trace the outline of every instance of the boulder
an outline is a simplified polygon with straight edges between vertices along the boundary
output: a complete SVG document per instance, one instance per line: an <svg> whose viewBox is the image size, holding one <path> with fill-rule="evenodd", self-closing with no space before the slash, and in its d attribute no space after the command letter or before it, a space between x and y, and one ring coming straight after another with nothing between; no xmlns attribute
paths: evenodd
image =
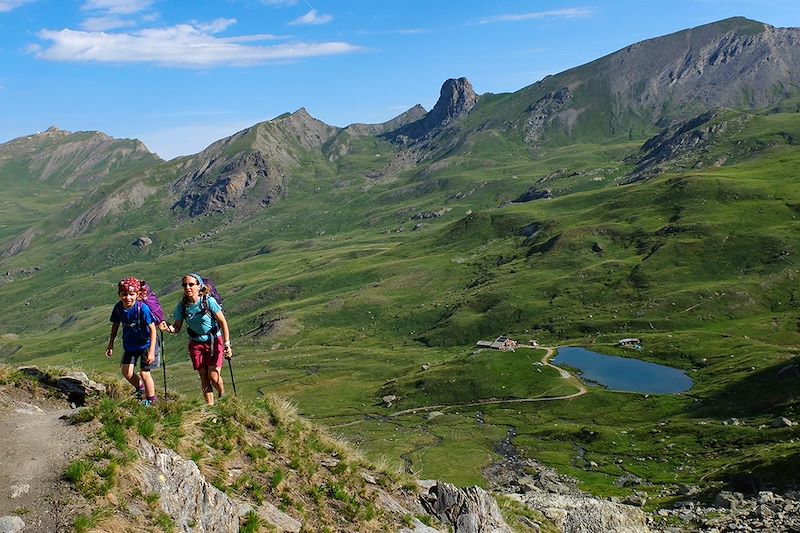
<svg viewBox="0 0 800 533"><path fill-rule="evenodd" d="M554 494L543 492L529 492L522 495L514 494L508 496L517 500L532 509L540 512L553 522L559 530L565 533L605 533L609 532L620 533L650 533L645 515L641 509L627 505L611 502L577 494Z"/></svg>
<svg viewBox="0 0 800 533"><path fill-rule="evenodd" d="M715 506L724 509L736 509L744 500L743 494L739 492L721 491L715 497Z"/></svg>
<svg viewBox="0 0 800 533"><path fill-rule="evenodd" d="M475 486L461 489L445 482L439 481L425 493L421 494L421 501L427 512L437 518L444 524L452 527L454 533L512 533L512 529L505 522L493 497L479 487Z"/></svg>
<svg viewBox="0 0 800 533"><path fill-rule="evenodd" d="M177 531L202 531L208 533L222 533L239 531L239 507L229 497L206 481L193 461L185 459L172 450L163 448L157 448L144 439L140 438L137 448L140 458L140 482L143 494L157 494L162 511L171 518Z"/></svg>
<svg viewBox="0 0 800 533"><path fill-rule="evenodd" d="M791 420L785 417L776 417L773 421L772 426L776 428L787 427L791 427L795 424Z"/></svg>

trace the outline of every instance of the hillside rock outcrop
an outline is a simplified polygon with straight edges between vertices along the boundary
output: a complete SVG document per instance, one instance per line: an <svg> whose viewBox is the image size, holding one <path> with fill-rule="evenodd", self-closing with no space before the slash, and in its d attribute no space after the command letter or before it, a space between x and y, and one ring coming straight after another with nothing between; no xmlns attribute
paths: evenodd
<svg viewBox="0 0 800 533"><path fill-rule="evenodd" d="M502 516L494 498L481 488L476 486L460 489L449 483L438 481L425 493L421 496L422 504L431 515L437 518L444 524L453 528L454 533L511 533L512 529L508 526Z"/></svg>
<svg viewBox="0 0 800 533"><path fill-rule="evenodd" d="M239 508L230 498L206 481L193 461L186 460L172 450L155 447L144 439L139 439L138 450L141 460L141 478L142 490L144 494L157 494L162 509L173 521L178 531L199 531L211 533L225 533L239 531Z"/></svg>
<svg viewBox="0 0 800 533"><path fill-rule="evenodd" d="M715 158L712 153L715 142L725 135L744 129L753 116L749 115L738 115L727 118L719 111L708 111L689 120L680 122L666 128L662 132L646 141L642 146L636 159L636 168L621 183L631 183L648 179L665 170L681 170L701 168L714 165L719 166L726 163L726 159ZM749 155L749 148L740 146L738 150L738 157Z"/></svg>
<svg viewBox="0 0 800 533"><path fill-rule="evenodd" d="M530 508L539 511L565 533L603 533L612 531L616 533L650 533L645 514L639 508L590 497L571 494L559 494L540 491L530 491L523 494L513 494L508 496L519 501Z"/></svg>
<svg viewBox="0 0 800 533"><path fill-rule="evenodd" d="M36 231L32 228L29 228L17 237L4 246L0 251L0 259L3 259L15 256L29 247L36 235Z"/></svg>
<svg viewBox="0 0 800 533"><path fill-rule="evenodd" d="M186 193L171 207L174 211L187 212L190 217L198 216L240 207L247 203L257 203L262 207L272 204L285 194L283 175L277 167L269 162L262 152L250 152L243 154L219 168L208 168L186 176L176 184L175 188L183 189Z"/></svg>

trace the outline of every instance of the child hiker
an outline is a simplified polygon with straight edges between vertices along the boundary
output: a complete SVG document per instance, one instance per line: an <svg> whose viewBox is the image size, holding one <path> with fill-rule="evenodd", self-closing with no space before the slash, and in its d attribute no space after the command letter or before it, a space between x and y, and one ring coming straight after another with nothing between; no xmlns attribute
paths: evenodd
<svg viewBox="0 0 800 533"><path fill-rule="evenodd" d="M113 307L110 319L112 326L106 353L107 358L113 355L113 345L121 323L123 330L122 334L124 351L120 368L121 373L136 390L136 396L144 406L151 406L156 399L154 382L150 371L156 369L160 366L155 353L156 341L156 321L146 303L137 300L140 288L140 281L134 278L125 278L118 283L119 302ZM135 374L134 369L138 359L140 366L139 376Z"/></svg>
<svg viewBox="0 0 800 533"><path fill-rule="evenodd" d="M220 372L223 364L223 356L229 359L232 355L229 328L221 307L215 298L209 294L210 292L199 275L193 273L182 277L183 296L174 310L173 333L179 333L185 320L190 339L188 345L188 352L194 369L198 372L205 401L209 405L214 405L214 389L220 398L224 395L224 386Z"/></svg>

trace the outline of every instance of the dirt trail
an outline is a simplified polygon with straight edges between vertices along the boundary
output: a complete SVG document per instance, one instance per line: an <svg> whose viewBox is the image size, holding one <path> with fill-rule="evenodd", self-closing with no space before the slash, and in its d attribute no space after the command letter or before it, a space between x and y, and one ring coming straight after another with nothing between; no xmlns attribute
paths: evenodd
<svg viewBox="0 0 800 533"><path fill-rule="evenodd" d="M70 425L59 417L71 411L65 401L32 396L30 392L16 387L0 387L0 478L0 516L19 516L25 523L25 532L52 532L72 530L68 507L73 491L61 478L66 466L85 449L86 437L80 428Z"/></svg>

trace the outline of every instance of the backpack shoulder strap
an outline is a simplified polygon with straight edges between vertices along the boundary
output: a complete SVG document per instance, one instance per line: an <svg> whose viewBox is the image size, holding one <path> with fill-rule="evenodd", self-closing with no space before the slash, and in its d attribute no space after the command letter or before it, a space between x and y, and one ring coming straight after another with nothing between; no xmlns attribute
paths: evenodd
<svg viewBox="0 0 800 533"><path fill-rule="evenodd" d="M202 296L201 297L201 311L205 314L210 315L213 319L213 314L211 313L210 308L208 302L208 295L204 295Z"/></svg>

